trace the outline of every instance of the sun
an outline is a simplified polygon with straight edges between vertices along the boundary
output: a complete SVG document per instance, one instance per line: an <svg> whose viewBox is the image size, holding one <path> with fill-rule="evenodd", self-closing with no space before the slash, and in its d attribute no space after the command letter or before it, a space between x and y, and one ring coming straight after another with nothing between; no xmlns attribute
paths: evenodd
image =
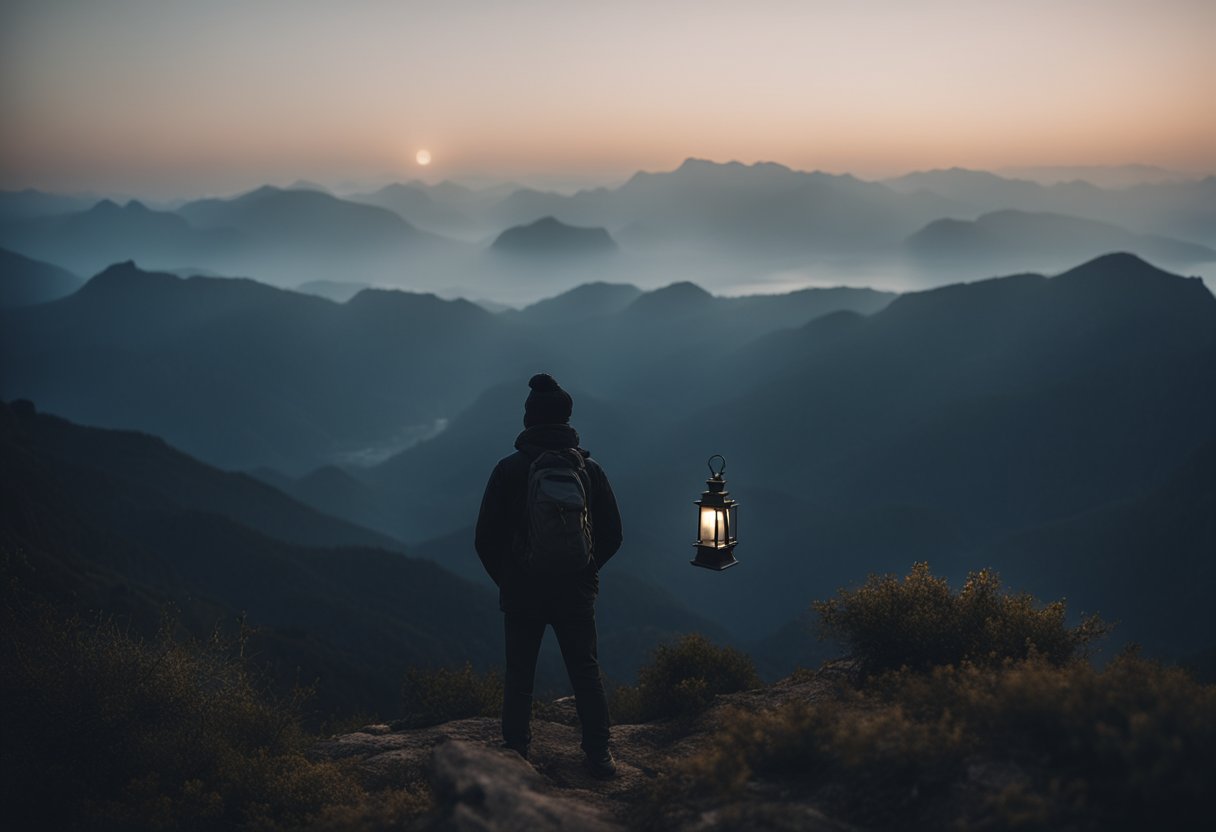
<svg viewBox="0 0 1216 832"><path fill-rule="evenodd" d="M431 153L425 149L420 149L416 154L416 162L421 166L426 166L430 164L432 160Z"/></svg>

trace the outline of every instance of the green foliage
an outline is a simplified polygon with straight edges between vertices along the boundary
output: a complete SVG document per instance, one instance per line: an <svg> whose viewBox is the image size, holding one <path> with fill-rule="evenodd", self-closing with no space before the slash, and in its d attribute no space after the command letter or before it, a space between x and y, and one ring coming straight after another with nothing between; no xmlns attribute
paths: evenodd
<svg viewBox="0 0 1216 832"><path fill-rule="evenodd" d="M864 585L854 590L841 590L836 598L812 605L820 617L820 634L841 640L869 673L908 667L916 669L967 662L994 666L1008 659L1023 659L1033 652L1053 663L1060 664L1080 654L1088 643L1106 633L1109 628L1094 615L1072 628L1065 624L1066 606L1061 600L1041 607L1030 595L1003 593L999 577L989 569L970 574L959 593L953 593L945 579L932 576L927 563L916 563L906 577L871 575Z"/></svg>
<svg viewBox="0 0 1216 832"><path fill-rule="evenodd" d="M624 686L614 690L610 706L615 721L622 723L636 723L664 717L691 717L705 710L717 695L759 687L761 683L751 659L744 653L733 648L716 646L699 633L685 636L673 644L659 646L652 655L651 661L639 669L637 686L631 687Z"/></svg>
<svg viewBox="0 0 1216 832"><path fill-rule="evenodd" d="M0 633L0 720L4 735L0 792L7 817L31 828L174 829L242 827L272 829L318 824L342 827L343 819L395 807L399 819L424 811L427 798L416 787L399 793L368 795L349 766L308 760L304 752L310 741L300 727L301 694L286 700L271 698L248 672L238 644L180 642L167 626L156 639L137 639L109 621L93 625L64 617L5 582Z"/></svg>
<svg viewBox="0 0 1216 832"><path fill-rule="evenodd" d="M452 720L481 716L499 716L503 698L503 680L496 671L488 671L479 675L467 661L462 667L430 669L410 668L407 672L402 688L404 716L394 727L420 727L438 724Z"/></svg>
<svg viewBox="0 0 1216 832"><path fill-rule="evenodd" d="M1082 660L1060 665L1036 654L995 666L940 666L925 674L904 670L873 678L861 690L847 690L820 701L792 701L765 713L738 711L725 717L707 752L683 764L688 787L706 791L737 790L755 775L780 778L816 790L828 811L859 824L908 828L1015 828L1191 828L1210 811L1206 794L1212 773L1211 749L1216 741L1216 686L1201 685L1183 671L1124 654L1100 671Z"/></svg>

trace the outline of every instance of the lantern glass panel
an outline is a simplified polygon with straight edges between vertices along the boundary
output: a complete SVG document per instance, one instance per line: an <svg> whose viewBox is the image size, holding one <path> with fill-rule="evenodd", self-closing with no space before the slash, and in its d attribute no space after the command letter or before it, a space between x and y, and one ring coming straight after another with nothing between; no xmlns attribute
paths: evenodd
<svg viewBox="0 0 1216 832"><path fill-rule="evenodd" d="M737 541L737 504L732 504L729 509L729 542L733 543Z"/></svg>
<svg viewBox="0 0 1216 832"><path fill-rule="evenodd" d="M702 545L721 547L726 545L728 532L726 510L720 507L703 506L700 511L700 531L699 540Z"/></svg>

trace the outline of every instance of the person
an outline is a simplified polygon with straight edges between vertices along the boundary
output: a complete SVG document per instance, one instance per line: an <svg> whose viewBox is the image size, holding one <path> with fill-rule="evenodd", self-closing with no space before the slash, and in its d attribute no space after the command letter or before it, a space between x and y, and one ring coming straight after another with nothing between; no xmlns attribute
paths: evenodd
<svg viewBox="0 0 1216 832"><path fill-rule="evenodd" d="M492 471L484 493L475 533L475 548L489 576L499 588L499 606L504 614L505 663L502 729L504 744L527 759L531 740L530 722L536 662L546 626L553 627L575 697L586 764L592 775L608 779L616 774L616 764L609 748L609 711L598 661L595 603L599 587L598 572L619 549L622 539L621 520L615 497L604 470L579 446L580 436L569 423L573 407L572 397L547 373L532 376L524 408L524 429L514 441L515 452L499 461ZM578 474L584 484L591 556L571 574L553 575L529 566L529 492L535 461L545 452L571 453L583 462Z"/></svg>

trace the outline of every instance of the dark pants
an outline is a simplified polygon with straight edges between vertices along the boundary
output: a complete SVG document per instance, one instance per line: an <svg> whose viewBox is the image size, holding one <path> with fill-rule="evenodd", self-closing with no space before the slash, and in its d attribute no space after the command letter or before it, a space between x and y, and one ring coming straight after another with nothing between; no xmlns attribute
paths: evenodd
<svg viewBox="0 0 1216 832"><path fill-rule="evenodd" d="M530 723L536 662L546 626L552 624L576 699L576 706L582 729L582 749L590 754L606 750L609 739L609 710L597 659L597 635L593 610L573 616L536 617L515 613L506 613L504 617L506 654L502 727L504 741L509 746L526 751L531 741Z"/></svg>

